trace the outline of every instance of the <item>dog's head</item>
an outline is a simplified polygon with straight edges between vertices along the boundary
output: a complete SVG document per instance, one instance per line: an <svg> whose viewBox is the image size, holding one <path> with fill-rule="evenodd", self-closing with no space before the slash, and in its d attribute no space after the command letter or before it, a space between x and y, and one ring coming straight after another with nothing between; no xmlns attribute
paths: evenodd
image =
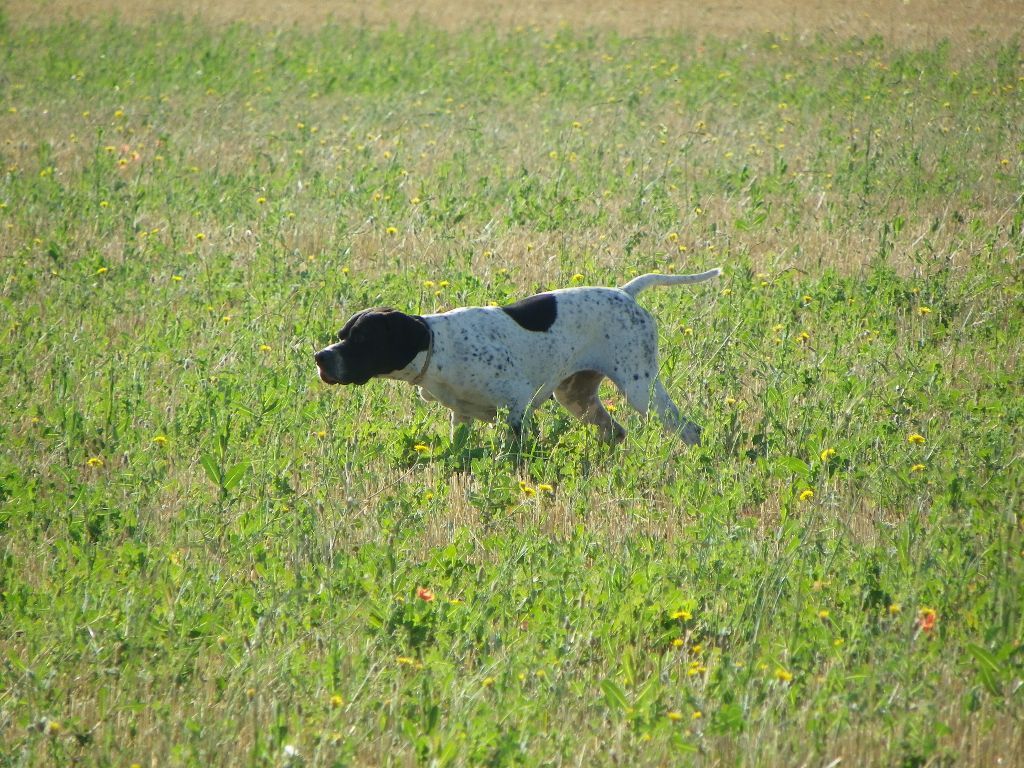
<svg viewBox="0 0 1024 768"><path fill-rule="evenodd" d="M371 378L396 372L408 366L418 353L429 349L430 333L422 318L411 316L390 308L375 308L361 311L352 317L338 333L338 342L316 353L315 358L321 380L329 384L364 384Z"/></svg>

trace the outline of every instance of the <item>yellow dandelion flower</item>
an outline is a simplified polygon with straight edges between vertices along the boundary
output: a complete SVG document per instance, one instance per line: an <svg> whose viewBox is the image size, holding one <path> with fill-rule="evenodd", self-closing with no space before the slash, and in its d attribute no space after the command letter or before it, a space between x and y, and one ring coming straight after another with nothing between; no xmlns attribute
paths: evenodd
<svg viewBox="0 0 1024 768"><path fill-rule="evenodd" d="M928 307L923 305L918 307L918 314L923 315L931 314L932 310Z"/></svg>
<svg viewBox="0 0 1024 768"><path fill-rule="evenodd" d="M421 203L421 199L417 196L416 196L410 199L410 201L412 205L418 205Z"/></svg>
<svg viewBox="0 0 1024 768"><path fill-rule="evenodd" d="M257 198L256 202L261 205L266 203L266 198L262 196L261 196Z"/></svg>
<svg viewBox="0 0 1024 768"><path fill-rule="evenodd" d="M907 437L907 442L911 444L918 445L924 444L926 441L925 437L918 433L912 433Z"/></svg>
<svg viewBox="0 0 1024 768"><path fill-rule="evenodd" d="M703 716L702 712L698 710L695 710L691 715L691 719L694 720L698 720L702 718Z"/></svg>
<svg viewBox="0 0 1024 768"><path fill-rule="evenodd" d="M538 484L537 489L539 491L551 494L554 490L553 486L547 483Z"/></svg>
<svg viewBox="0 0 1024 768"><path fill-rule="evenodd" d="M494 685L496 681L493 676L487 676L482 681L482 687L486 688Z"/></svg>
<svg viewBox="0 0 1024 768"><path fill-rule="evenodd" d="M703 652L703 648L702 644L698 643L693 645L690 650L692 654L700 654Z"/></svg>
<svg viewBox="0 0 1024 768"><path fill-rule="evenodd" d="M520 481L519 486L521 490L527 497L531 497L536 494L536 490L524 481Z"/></svg>
<svg viewBox="0 0 1024 768"><path fill-rule="evenodd" d="M799 496L799 500L802 502L805 502L813 498L814 494L813 490L808 488L802 491Z"/></svg>
<svg viewBox="0 0 1024 768"><path fill-rule="evenodd" d="M685 642L682 638L674 638L672 641L672 646L675 648L679 648L684 646Z"/></svg>
<svg viewBox="0 0 1024 768"><path fill-rule="evenodd" d="M322 439L326 438L327 434L325 430L320 430L315 433L316 438Z"/></svg>
<svg viewBox="0 0 1024 768"><path fill-rule="evenodd" d="M168 442L168 438L162 434L158 434L152 438L152 442L160 445L164 445Z"/></svg>
<svg viewBox="0 0 1024 768"><path fill-rule="evenodd" d="M450 284L448 280L442 280L438 283L438 287L443 288L448 287Z"/></svg>
<svg viewBox="0 0 1024 768"><path fill-rule="evenodd" d="M671 614L671 618L675 620L680 620L687 621L692 618L692 613L689 611L680 609L675 611Z"/></svg>
<svg viewBox="0 0 1024 768"><path fill-rule="evenodd" d="M575 273L571 278L571 282L576 283L581 283L584 279L584 275L580 273Z"/></svg>
<svg viewBox="0 0 1024 768"><path fill-rule="evenodd" d="M813 301L813 297L809 295L804 295L802 298L803 303L806 304L810 303Z"/></svg>
<svg viewBox="0 0 1024 768"><path fill-rule="evenodd" d="M99 205L101 208L105 208L109 207L109 202L105 200L101 200L103 201L100 201Z"/></svg>
<svg viewBox="0 0 1024 768"><path fill-rule="evenodd" d="M414 658L405 656L398 656L396 659L396 663L403 666L413 666L416 664L416 660Z"/></svg>
<svg viewBox="0 0 1024 768"><path fill-rule="evenodd" d="M724 399L724 403L727 405L734 405L737 401L734 397L728 396Z"/></svg>
<svg viewBox="0 0 1024 768"><path fill-rule="evenodd" d="M901 604L897 603L893 603L888 606L888 613L893 616L900 614L902 610Z"/></svg>
<svg viewBox="0 0 1024 768"><path fill-rule="evenodd" d="M102 275L108 272L108 268L104 266L102 266L97 269L96 274L97 275Z"/></svg>
<svg viewBox="0 0 1024 768"><path fill-rule="evenodd" d="M799 336L799 341L804 342L804 343L810 340L811 336L807 331L802 331Z"/></svg>
<svg viewBox="0 0 1024 768"><path fill-rule="evenodd" d="M923 471L926 467L923 463L918 463L911 466L910 471L915 473Z"/></svg>
<svg viewBox="0 0 1024 768"><path fill-rule="evenodd" d="M774 675L777 679L783 682L789 682L793 680L793 675L791 672L780 666L775 669Z"/></svg>
<svg viewBox="0 0 1024 768"><path fill-rule="evenodd" d="M205 238L205 234L202 232L198 232L194 234L194 239L198 241L203 241Z"/></svg>
<svg viewBox="0 0 1024 768"><path fill-rule="evenodd" d="M684 335L688 336L692 336L694 335L694 331L692 327L686 327L683 331Z"/></svg>
<svg viewBox="0 0 1024 768"><path fill-rule="evenodd" d="M728 296L732 294L733 293L732 289L728 288L724 288L720 293L720 295L724 296Z"/></svg>
<svg viewBox="0 0 1024 768"><path fill-rule="evenodd" d="M424 280L423 283L423 287L427 288L431 288L435 287L435 282L432 280Z"/></svg>
<svg viewBox="0 0 1024 768"><path fill-rule="evenodd" d="M430 451L430 449L427 445L423 444L416 444L413 448L415 452L422 454Z"/></svg>
<svg viewBox="0 0 1024 768"><path fill-rule="evenodd" d="M330 699L330 703L332 707L339 707L343 705L344 701L343 697L338 694L333 694Z"/></svg>
<svg viewBox="0 0 1024 768"><path fill-rule="evenodd" d="M386 233L390 235L394 235L398 232L397 228L393 226L390 226L386 228Z"/></svg>
<svg viewBox="0 0 1024 768"><path fill-rule="evenodd" d="M260 352L268 352L272 351L272 347L266 344L260 344L258 348Z"/></svg>
<svg viewBox="0 0 1024 768"><path fill-rule="evenodd" d="M823 620L830 618L830 611L826 609L822 609L818 611L818 618Z"/></svg>
<svg viewBox="0 0 1024 768"><path fill-rule="evenodd" d="M827 462L836 455L836 450L833 448L827 448L820 453L820 458L822 462Z"/></svg>
<svg viewBox="0 0 1024 768"><path fill-rule="evenodd" d="M172 275L172 278L171 278L173 282L181 282L184 278L180 275Z"/></svg>
<svg viewBox="0 0 1024 768"><path fill-rule="evenodd" d="M667 237L670 242L676 242L678 239L678 233L674 232L670 232Z"/></svg>
<svg viewBox="0 0 1024 768"><path fill-rule="evenodd" d="M104 466L104 460L100 457L95 456L88 458L86 464L90 467L94 467L96 468Z"/></svg>
<svg viewBox="0 0 1024 768"><path fill-rule="evenodd" d="M683 719L683 716L681 712L676 710L672 710L667 713L668 719L675 721L679 721Z"/></svg>
<svg viewBox="0 0 1024 768"><path fill-rule="evenodd" d="M53 720L46 720L46 733L50 736L55 736L59 734L63 731L63 726L59 721Z"/></svg>

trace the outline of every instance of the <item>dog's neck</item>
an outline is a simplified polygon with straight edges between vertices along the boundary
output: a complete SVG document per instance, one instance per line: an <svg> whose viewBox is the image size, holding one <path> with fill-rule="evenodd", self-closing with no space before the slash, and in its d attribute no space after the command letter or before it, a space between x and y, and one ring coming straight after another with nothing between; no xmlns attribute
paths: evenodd
<svg viewBox="0 0 1024 768"><path fill-rule="evenodd" d="M422 382L428 370L432 357L434 346L434 336L433 331L427 323L423 323L429 335L429 340L424 361L420 370L410 381L411 384L418 385Z"/></svg>

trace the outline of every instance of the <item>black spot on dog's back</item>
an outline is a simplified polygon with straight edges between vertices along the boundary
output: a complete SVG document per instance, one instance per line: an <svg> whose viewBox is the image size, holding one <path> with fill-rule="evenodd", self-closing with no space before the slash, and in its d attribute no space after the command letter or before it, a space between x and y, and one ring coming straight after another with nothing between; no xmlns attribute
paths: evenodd
<svg viewBox="0 0 1024 768"><path fill-rule="evenodd" d="M557 299L550 293L541 293L500 308L507 314L521 327L532 332L544 332L550 329L557 317Z"/></svg>

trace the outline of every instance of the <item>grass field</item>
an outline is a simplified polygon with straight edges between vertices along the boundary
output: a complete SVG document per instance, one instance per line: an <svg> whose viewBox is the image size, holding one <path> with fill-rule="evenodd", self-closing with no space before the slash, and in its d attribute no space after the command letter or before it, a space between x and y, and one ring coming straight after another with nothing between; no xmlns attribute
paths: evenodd
<svg viewBox="0 0 1024 768"><path fill-rule="evenodd" d="M669 765L1024 765L1024 471L1024 268L1024 62L1019 44L999 37L910 47L881 37L645 34L576 28L214 24L183 20L30 22L0 20L0 361L0 766ZM355 310L379 303L420 312L513 299L570 284L619 285L641 271L696 271L723 266L718 283L646 292L640 301L659 318L664 380L682 410L704 426L704 446L689 450L630 412L612 388L603 394L632 434L615 449L551 404L541 409L518 457L504 454L502 430L483 425L453 445L445 412L395 382L341 390L320 384L311 357Z"/></svg>

